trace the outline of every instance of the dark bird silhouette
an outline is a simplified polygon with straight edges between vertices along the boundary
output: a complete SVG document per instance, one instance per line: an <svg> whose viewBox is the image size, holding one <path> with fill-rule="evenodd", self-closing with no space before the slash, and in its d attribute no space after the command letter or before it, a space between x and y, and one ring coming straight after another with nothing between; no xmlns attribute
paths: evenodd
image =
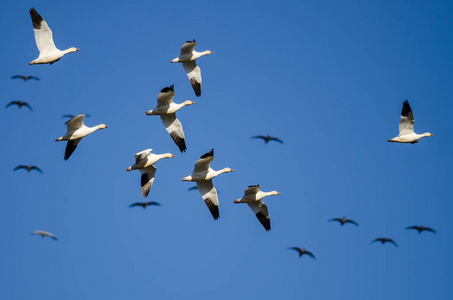
<svg viewBox="0 0 453 300"><path fill-rule="evenodd" d="M423 231L429 231L435 233L437 232L433 229L429 227L425 227L423 224L420 226L410 226L405 228L408 229L415 229L417 230L419 234Z"/></svg>
<svg viewBox="0 0 453 300"><path fill-rule="evenodd" d="M278 138L274 137L272 137L269 135L266 136L260 135L256 136L253 136L252 139L256 139L259 138L264 140L265 144L267 144L270 140L275 141L276 141L283 144L283 141Z"/></svg>
<svg viewBox="0 0 453 300"><path fill-rule="evenodd" d="M188 189L188 191L197 190L198 188L196 185L191 187Z"/></svg>
<svg viewBox="0 0 453 300"><path fill-rule="evenodd" d="M24 106L28 107L31 111L33 110L31 106L26 102L20 101L22 100L18 100L16 101L12 101L5 107L7 108L12 105L18 105L19 109L20 108L23 106Z"/></svg>
<svg viewBox="0 0 453 300"><path fill-rule="evenodd" d="M61 117L67 118L71 118L71 119L75 117L77 115L68 114L66 114ZM90 115L89 114L85 114L85 117L90 117Z"/></svg>
<svg viewBox="0 0 453 300"><path fill-rule="evenodd" d="M348 219L347 220L344 216L343 218L335 218L327 220L330 222L331 221L336 221L340 222L341 226L342 226L346 223L350 223L355 225L358 226L358 222L357 224L355 221Z"/></svg>
<svg viewBox="0 0 453 300"><path fill-rule="evenodd" d="M14 171L15 171L19 169L26 169L29 173L32 170L36 170L40 172L41 173L43 173L41 169L36 166L24 165L20 165L16 167L15 166Z"/></svg>
<svg viewBox="0 0 453 300"><path fill-rule="evenodd" d="M150 202L137 202L130 205L129 207L140 206L142 206L144 210L147 206L152 205L160 206L161 204L157 202L152 201Z"/></svg>
<svg viewBox="0 0 453 300"><path fill-rule="evenodd" d="M370 243L370 244L376 242L376 241L380 241L383 245L384 244L387 242L394 244L397 248L398 246L395 241L389 238L384 237L382 238L377 238Z"/></svg>
<svg viewBox="0 0 453 300"><path fill-rule="evenodd" d="M30 79L41 80L38 77L32 76L15 75L16 76L12 76L11 79L23 79L25 82L29 80Z"/></svg>
<svg viewBox="0 0 453 300"><path fill-rule="evenodd" d="M316 260L315 256L309 251L308 250L307 251L305 247L301 249L302 248L296 247L290 247L289 249L298 251L299 253L299 257L300 257L305 254L309 255L310 256L314 259Z"/></svg>
<svg viewBox="0 0 453 300"><path fill-rule="evenodd" d="M41 235L43 239L46 236L48 236L53 239L56 240L58 240L53 234L44 230L37 230L30 234L35 235Z"/></svg>

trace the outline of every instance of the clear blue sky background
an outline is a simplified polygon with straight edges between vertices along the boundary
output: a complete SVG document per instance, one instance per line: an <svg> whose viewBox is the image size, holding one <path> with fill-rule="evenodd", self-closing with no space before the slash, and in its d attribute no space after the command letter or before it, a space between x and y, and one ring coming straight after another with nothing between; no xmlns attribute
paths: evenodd
<svg viewBox="0 0 453 300"><path fill-rule="evenodd" d="M14 107L0 109L0 177L3 189L0 223L2 229L0 299L451 299L453 295L452 191L453 25L453 5L445 1L96 1L3 1L2 6L2 63L0 83L4 108L14 98L29 102L34 110ZM220 198L220 220L214 221L197 191L186 191L193 184L179 181L192 172L194 162L213 147L215 151L214 169L230 167L236 170L213 179ZM158 118L143 113L155 107L159 90L174 83L177 103L190 99L197 102L177 112L186 133L187 152L181 155ZM34 6L52 28L56 46L62 50L74 46L82 49L51 65L27 65L38 56L29 11ZM162 207L129 208L130 203L142 201L139 172L125 172L134 161L134 153L152 147L155 153L171 152L177 157L158 161L155 183L147 200L160 202ZM63 160L66 143L53 142L66 131L62 114L91 114L84 122L90 127L103 122L111 127L86 137L68 161ZM178 56L183 42L196 38L198 51L211 50L215 53L197 60L203 75L202 97L196 98L181 65L169 61ZM272 231L266 232L247 205L233 204L248 185L261 184L264 191L277 190L281 195L264 199L271 216ZM396 136L403 99L409 99L415 118L415 131L435 134L414 145L389 143L385 140ZM250 139L257 134L273 134L285 141L283 145ZM330 218L344 216L357 220L359 227L327 222ZM437 234L408 231L406 226L423 224L438 230ZM56 241L29 235L36 229L46 229L60 238ZM297 256L290 246L306 246L318 259ZM12 171L19 164L38 165L45 173ZM393 238L400 246L369 244L380 235ZM25 82L9 78L16 74L40 76L41 80Z"/></svg>

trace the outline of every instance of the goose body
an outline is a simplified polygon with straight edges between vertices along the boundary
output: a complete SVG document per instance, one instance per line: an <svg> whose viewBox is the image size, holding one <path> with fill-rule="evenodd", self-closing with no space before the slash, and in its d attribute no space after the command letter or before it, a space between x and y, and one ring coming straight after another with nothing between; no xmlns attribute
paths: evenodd
<svg viewBox="0 0 453 300"><path fill-rule="evenodd" d="M68 141L67 147L66 147L64 160L68 159L74 151L80 142L82 138L92 133L97 130L107 128L109 125L101 124L91 127L86 126L83 122L84 115L82 114L74 117L66 122L67 132L64 136L62 136L55 140L56 142L61 141Z"/></svg>
<svg viewBox="0 0 453 300"><path fill-rule="evenodd" d="M39 78L35 76L30 75L28 76L19 75L15 75L10 78L12 79L21 79L25 81L26 82L30 79L40 80L39 79Z"/></svg>
<svg viewBox="0 0 453 300"><path fill-rule="evenodd" d="M201 76L201 70L194 61L202 56L207 55L214 53L213 51L207 50L202 52L198 52L193 49L197 44L194 39L193 41L188 41L182 46L180 56L170 61L173 63L182 63L184 69L189 79L195 93L197 97L201 96L201 85L202 81Z"/></svg>
<svg viewBox="0 0 453 300"><path fill-rule="evenodd" d="M188 100L184 101L183 103L177 104L173 102L173 98L175 94L174 89L174 85L172 85L163 89L162 89L160 93L157 98L157 108L148 111L144 114L149 115L159 115L163 124L173 140L180 150L181 152L185 152L186 148L185 137L182 125L176 117L176 112L180 109L185 106L194 104L195 102Z"/></svg>
<svg viewBox="0 0 453 300"><path fill-rule="evenodd" d="M211 213L214 219L217 220L219 217L219 203L217 191L212 182L212 178L213 178L223 173L233 172L234 170L230 168L225 168L221 170L215 171L209 166L214 159L214 154L213 149L211 151L201 156L199 160L195 164L194 169L192 175L187 176L181 179L183 181L192 181L196 182L198 189L204 201Z"/></svg>
<svg viewBox="0 0 453 300"><path fill-rule="evenodd" d="M390 243L394 244L397 248L398 247L397 243L392 239L384 237L380 238L377 238L370 243L373 243L377 241L381 242L381 244Z"/></svg>
<svg viewBox="0 0 453 300"><path fill-rule="evenodd" d="M36 170L41 173L43 173L41 169L36 166L26 165L20 165L16 167L15 166L14 171L21 169L24 169L28 171L29 173L32 170Z"/></svg>
<svg viewBox="0 0 453 300"><path fill-rule="evenodd" d="M8 103L6 107L8 107L12 105L16 105L20 108L18 109L22 108L22 106L28 107L31 111L33 111L32 107L26 102L19 100L15 101L11 101L9 104Z"/></svg>
<svg viewBox="0 0 453 300"><path fill-rule="evenodd" d="M297 251L299 253L299 257L303 256L305 254L311 257L316 260L316 257L312 254L313 253L309 251L304 247L305 248L294 247L290 247L289 249Z"/></svg>
<svg viewBox="0 0 453 300"><path fill-rule="evenodd" d="M411 144L418 143L419 138L433 136L433 134L426 132L422 134L418 134L414 132L414 122L415 122L414 118L413 113L409 104L408 100L404 100L401 115L399 123L399 135L396 137L388 140L388 142L411 143Z"/></svg>
<svg viewBox="0 0 453 300"><path fill-rule="evenodd" d="M437 233L435 232L437 231L429 227L427 227L422 224L421 226L410 226L405 228L408 229L413 229L417 230L419 234L423 231L428 231L433 233Z"/></svg>
<svg viewBox="0 0 453 300"><path fill-rule="evenodd" d="M55 240L58 240L53 234L44 230L37 230L33 232L32 235L41 235L43 239L46 235L47 236Z"/></svg>
<svg viewBox="0 0 453 300"><path fill-rule="evenodd" d="M68 53L72 53L80 50L80 49L73 47L67 49L62 51L57 48L54 43L53 38L52 31L44 20L34 8L30 8L30 14L32 21L35 35L35 39L38 49L40 52L39 57L31 62L30 61L30 65L39 64L52 64L60 60L64 55Z"/></svg>
<svg viewBox="0 0 453 300"><path fill-rule="evenodd" d="M126 171L139 170L141 174L141 182L142 196L147 197L153 184L155 177L156 168L154 165L156 162L164 158L170 158L175 157L172 153L156 154L150 153L152 149L147 149L135 154L135 158L136 160L135 164L127 168Z"/></svg>
<svg viewBox="0 0 453 300"><path fill-rule="evenodd" d="M280 193L276 191L264 192L258 189L262 186L257 185L253 185L245 189L243 197L234 201L234 203L247 203L250 208L255 214L260 223L261 223L267 232L271 229L270 218L267 207L262 200L264 198L268 196L279 195Z"/></svg>

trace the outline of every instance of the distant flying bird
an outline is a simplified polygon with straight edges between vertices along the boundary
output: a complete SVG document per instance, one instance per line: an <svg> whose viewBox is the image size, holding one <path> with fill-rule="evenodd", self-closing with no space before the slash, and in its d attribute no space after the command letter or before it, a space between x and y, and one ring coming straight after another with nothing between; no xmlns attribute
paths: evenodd
<svg viewBox="0 0 453 300"><path fill-rule="evenodd" d="M147 197L152 186L154 181L155 176L156 168L154 164L161 159L166 158L170 158L175 157L172 153L156 154L150 153L153 149L147 149L142 151L135 154L135 158L136 160L135 164L127 168L126 171L139 170L141 174L141 180L142 196Z"/></svg>
<svg viewBox="0 0 453 300"><path fill-rule="evenodd" d="M350 223L355 225L358 226L358 222L357 224L355 221L348 219L347 220L344 216L343 218L335 218L327 220L330 222L331 221L336 221L340 222L341 226L342 226L346 223Z"/></svg>
<svg viewBox="0 0 453 300"><path fill-rule="evenodd" d="M66 118L73 118L76 116L71 114L70 114L66 114L61 117ZM85 114L85 117L90 117L90 115L89 114Z"/></svg>
<svg viewBox="0 0 453 300"><path fill-rule="evenodd" d="M429 227L426 227L423 225L419 226L410 226L405 228L408 229L413 229L417 230L419 234L423 231L429 231L435 233L437 232L433 229Z"/></svg>
<svg viewBox="0 0 453 300"><path fill-rule="evenodd" d="M275 137L272 137L269 135L266 136L260 135L256 136L253 136L252 139L256 139L259 138L264 140L264 141L266 145L270 140L279 142L283 144L283 141Z"/></svg>
<svg viewBox="0 0 453 300"><path fill-rule="evenodd" d="M413 113L409 104L408 100L404 100L399 125L399 135L393 139L389 139L388 142L411 143L418 143L419 138L433 136L433 134L426 132L422 134L416 134L414 131L414 118Z"/></svg>
<svg viewBox="0 0 453 300"><path fill-rule="evenodd" d="M16 75L14 76L12 76L11 79L22 79L26 82L30 79L40 80L38 79L40 78L30 75L31 76Z"/></svg>
<svg viewBox="0 0 453 300"><path fill-rule="evenodd" d="M188 191L197 190L198 188L196 185L191 187L188 189Z"/></svg>
<svg viewBox="0 0 453 300"><path fill-rule="evenodd" d="M68 159L74 151L80 142L82 138L92 133L97 130L107 128L109 125L101 124L97 125L93 127L88 127L84 124L83 119L86 116L82 114L74 117L66 122L67 132L64 136L62 136L55 140L56 142L61 141L68 141L65 152L64 160Z"/></svg>
<svg viewBox="0 0 453 300"><path fill-rule="evenodd" d="M260 223L261 223L267 232L271 229L270 218L267 207L261 199L262 199L268 196L279 195L280 193L276 191L264 192L259 190L260 185L250 185L244 192L244 196L241 198L234 201L234 203L247 203L248 205L255 214Z"/></svg>
<svg viewBox="0 0 453 300"><path fill-rule="evenodd" d="M299 257L303 256L305 254L310 256L311 257L316 260L315 256L309 251L308 250L307 251L305 247L301 249L302 248L296 247L290 247L289 249L298 251L299 253Z"/></svg>
<svg viewBox="0 0 453 300"><path fill-rule="evenodd" d="M5 107L8 107L12 105L18 105L19 108L23 108L21 107L24 106L28 107L31 111L33 110L31 106L26 102L20 101L22 100L18 100L16 101L12 101Z"/></svg>
<svg viewBox="0 0 453 300"><path fill-rule="evenodd" d="M16 167L15 166L14 171L15 171L19 169L24 169L28 171L29 173L32 170L36 170L40 172L41 173L43 173L41 169L36 166L24 165L20 165Z"/></svg>
<svg viewBox="0 0 453 300"><path fill-rule="evenodd" d="M181 151L183 153L186 149L185 138L182 126L180 122L176 117L175 113L180 109L185 106L194 104L195 102L188 100L184 101L183 103L177 104L173 102L173 98L175 94L174 89L174 85L172 85L163 89L162 89L160 93L157 98L157 106L154 110L150 110L145 113L147 115L160 115L161 120L172 139Z"/></svg>
<svg viewBox="0 0 453 300"><path fill-rule="evenodd" d="M41 235L43 239L46 235L47 236L55 240L58 240L53 234L44 230L37 230L33 232L32 235Z"/></svg>
<svg viewBox="0 0 453 300"><path fill-rule="evenodd" d="M213 148L211 151L201 156L199 160L195 163L194 168L192 175L187 176L181 179L183 181L195 181L198 189L204 201L211 213L214 219L217 220L219 217L219 202L216 188L213 186L212 179L217 176L223 173L233 172L234 170L228 167L217 171L213 170L210 166L211 163L214 159L214 153Z"/></svg>
<svg viewBox="0 0 453 300"><path fill-rule="evenodd" d="M54 43L51 29L43 19L34 8L30 8L30 14L32 21L35 34L35 38L38 49L40 52L39 57L31 62L30 61L30 65L39 64L52 64L60 60L65 54L75 52L81 50L77 48L72 47L63 51L57 49Z"/></svg>
<svg viewBox="0 0 453 300"><path fill-rule="evenodd" d="M152 205L160 206L160 203L152 201L150 202L137 202L130 205L129 207L142 206L144 210L147 206Z"/></svg>
<svg viewBox="0 0 453 300"><path fill-rule="evenodd" d="M189 79L194 91L196 96L200 98L201 92L201 84L202 86L201 71L197 65L195 60L202 56L207 55L214 53L213 51L207 50L202 52L198 52L193 49L197 44L194 39L193 41L188 41L182 46L180 56L170 61L173 63L182 63L184 69Z"/></svg>
<svg viewBox="0 0 453 300"><path fill-rule="evenodd" d="M389 238L384 237L382 238L377 238L370 243L370 244L376 242L376 241L380 241L382 243L380 244L385 244L387 242L394 244L397 248L398 246L395 241Z"/></svg>

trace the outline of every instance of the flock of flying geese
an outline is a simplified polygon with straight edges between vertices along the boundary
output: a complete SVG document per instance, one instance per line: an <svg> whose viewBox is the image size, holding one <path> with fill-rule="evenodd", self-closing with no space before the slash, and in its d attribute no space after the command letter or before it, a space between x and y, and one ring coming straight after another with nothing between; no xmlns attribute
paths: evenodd
<svg viewBox="0 0 453 300"><path fill-rule="evenodd" d="M182 178L182 181L196 182L196 186L189 189L198 189L214 220L219 219L219 206L218 193L212 182L213 178L223 173L233 172L234 170L228 167L217 171L212 169L210 165L214 158L214 149L203 155L195 163L192 174ZM188 100L178 104L173 102L173 97L175 96L174 85L162 89L157 98L157 105L154 109L146 111L146 115L158 115L172 139L182 153L187 150L182 124L177 118L175 113L183 107L196 103ZM50 28L34 8L30 8L30 14L33 25L37 47L40 52L38 58L30 62L30 65L39 64L52 64L58 61L66 54L76 52L81 49L72 47L62 51L55 46ZM185 42L181 49L180 56L170 61L174 63L181 63L197 97L201 97L201 71L196 63L196 59L214 52L209 50L198 52L193 49L197 44L194 40ZM152 149L147 149L135 154L135 163L125 171L139 170L141 174L141 189L143 197L147 197L153 184L156 170L155 163L162 159L175 157L172 153L157 154L151 153ZM72 118L65 123L67 128L67 133L54 141L67 141L64 160L68 160L82 139L95 131L107 128L109 125L101 124L91 127L86 126L83 121L87 115L82 114L77 116L69 115L63 116ZM276 191L262 192L259 185L252 185L246 188L242 197L234 201L234 203L247 203L267 232L271 229L269 213L267 207L262 200L263 198L281 194ZM404 100L399 125L399 136L388 140L389 142L410 143L417 143L420 138L432 136L429 132L417 135L414 131L414 117L408 101ZM300 257L305 254L315 259L314 255L305 248L291 247L289 249L297 251ZM270 136L258 135L251 138L256 139L263 139L266 144L270 141L284 142L280 139ZM339 222L342 226L347 223L359 226L355 221L343 217L327 220ZM420 233L424 231L437 232L431 228L422 225L409 227L405 229L415 229ZM42 173L42 170L35 166L25 165L18 165L14 170L24 169L28 171L35 170ZM28 103L19 100L10 102L7 106L16 105L20 108L25 106L32 110ZM159 203L152 201L143 203L139 202L130 205L130 207L140 206L144 208L151 205L160 205ZM32 234L46 236L58 240L53 234L43 230L36 230ZM26 82L31 79L40 80L34 76L14 75L11 79L21 79ZM391 243L397 246L395 241L386 237L377 238L371 242Z"/></svg>

